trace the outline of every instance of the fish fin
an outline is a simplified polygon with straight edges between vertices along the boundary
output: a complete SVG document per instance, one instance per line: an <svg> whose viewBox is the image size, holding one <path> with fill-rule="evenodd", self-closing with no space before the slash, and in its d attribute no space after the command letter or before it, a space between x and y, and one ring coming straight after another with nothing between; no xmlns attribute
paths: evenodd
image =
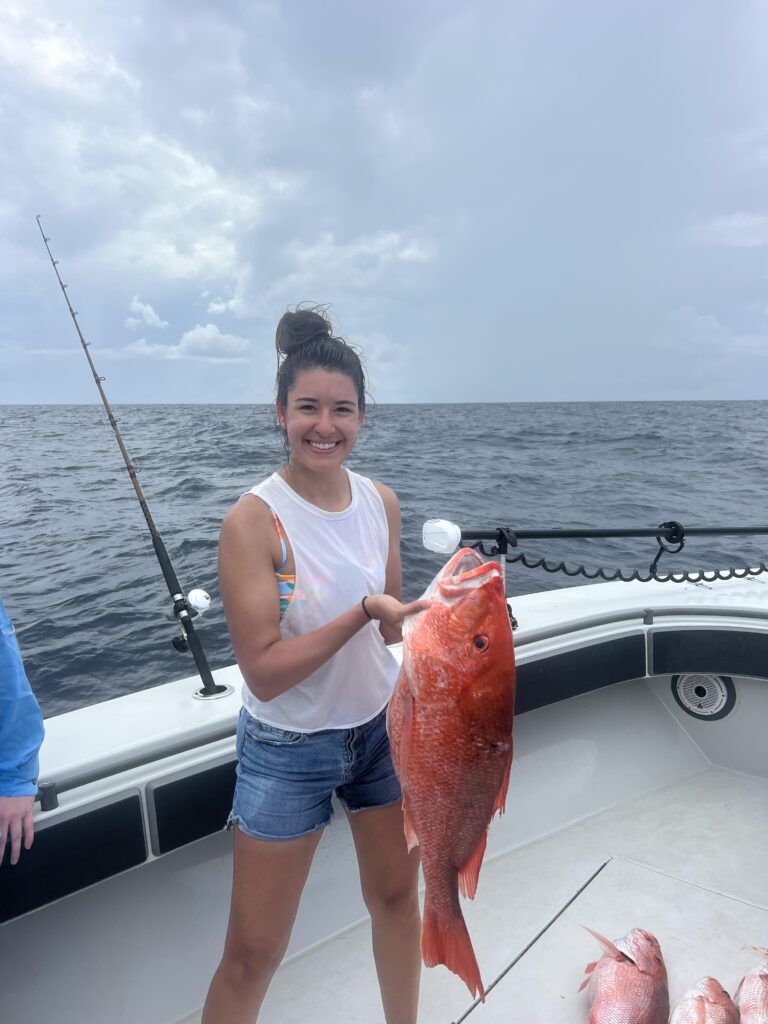
<svg viewBox="0 0 768 1024"><path fill-rule="evenodd" d="M499 814L504 813L509 784L511 767L513 758L513 753L512 738L510 737L508 754L501 784L494 803L491 813L491 818L498 810Z"/></svg>
<svg viewBox="0 0 768 1024"><path fill-rule="evenodd" d="M473 997L479 996L481 1002L485 1002L485 992L479 969L464 919L459 909L453 918L440 920L428 896L425 902L421 941L421 950L424 963L429 967L443 964L462 979Z"/></svg>
<svg viewBox="0 0 768 1024"><path fill-rule="evenodd" d="M738 1005L738 1000L739 996L743 983L746 978L742 977L738 984L736 989L734 993L733 1000L734 1004Z"/></svg>
<svg viewBox="0 0 768 1024"><path fill-rule="evenodd" d="M419 845L419 840L412 822L408 808L407 797L404 796L402 804L403 810L403 818L404 832L407 844L408 851L412 850L415 846Z"/></svg>
<svg viewBox="0 0 768 1024"><path fill-rule="evenodd" d="M459 889L462 895L470 899L474 899L476 892L480 870L487 843L487 834L485 830L480 837L473 851L459 872Z"/></svg>
<svg viewBox="0 0 768 1024"><path fill-rule="evenodd" d="M695 1009L694 1007L695 1017L691 1024L707 1024L707 1004L704 998L698 996L695 1000Z"/></svg>
<svg viewBox="0 0 768 1024"><path fill-rule="evenodd" d="M600 944L608 955L617 959L631 959L624 953L610 940L603 936L599 933L585 926L583 926Z"/></svg>
<svg viewBox="0 0 768 1024"><path fill-rule="evenodd" d="M407 771L412 739L414 696L409 686L401 695L402 714L399 751L400 776L403 780L407 778Z"/></svg>
<svg viewBox="0 0 768 1024"><path fill-rule="evenodd" d="M595 969L597 965L597 961L593 961L585 966L585 973L590 976ZM591 979L589 976L584 979L579 988L577 992L580 992L586 988L589 983Z"/></svg>

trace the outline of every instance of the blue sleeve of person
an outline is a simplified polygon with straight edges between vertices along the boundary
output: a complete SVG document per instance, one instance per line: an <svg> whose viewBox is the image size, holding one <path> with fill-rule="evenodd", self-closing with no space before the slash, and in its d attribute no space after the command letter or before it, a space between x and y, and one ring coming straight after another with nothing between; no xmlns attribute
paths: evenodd
<svg viewBox="0 0 768 1024"><path fill-rule="evenodd" d="M42 714L28 682L13 626L0 599L0 797L28 796L36 794L39 766L38 752L44 735Z"/></svg>

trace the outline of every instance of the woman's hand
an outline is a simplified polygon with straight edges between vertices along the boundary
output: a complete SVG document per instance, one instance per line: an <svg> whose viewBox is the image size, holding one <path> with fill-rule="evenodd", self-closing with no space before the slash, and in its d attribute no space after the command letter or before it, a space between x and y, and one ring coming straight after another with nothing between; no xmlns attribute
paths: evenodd
<svg viewBox="0 0 768 1024"><path fill-rule="evenodd" d="M15 797L0 797L0 864L2 864L6 844L10 850L10 862L13 866L18 862L23 841L24 849L31 849L34 837L34 824L33 813L35 798L31 795Z"/></svg>
<svg viewBox="0 0 768 1024"><path fill-rule="evenodd" d="M428 608L431 602L426 599L420 599L407 604L403 604L395 598L387 594L376 594L365 597L365 610L371 618L379 621L383 626L399 631L405 618Z"/></svg>

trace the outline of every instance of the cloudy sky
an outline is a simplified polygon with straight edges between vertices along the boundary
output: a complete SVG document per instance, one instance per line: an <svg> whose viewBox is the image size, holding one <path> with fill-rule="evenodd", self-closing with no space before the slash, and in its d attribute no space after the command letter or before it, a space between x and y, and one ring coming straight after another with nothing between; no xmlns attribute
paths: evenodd
<svg viewBox="0 0 768 1024"><path fill-rule="evenodd" d="M94 402L98 397L35 223L39 214L113 402L264 402L274 394L274 326L282 310L300 301L331 303L337 330L363 348L377 401L768 398L768 4L763 0L621 0L325 0L160 0L113 3L90 0L0 0L0 293L0 403Z"/></svg>

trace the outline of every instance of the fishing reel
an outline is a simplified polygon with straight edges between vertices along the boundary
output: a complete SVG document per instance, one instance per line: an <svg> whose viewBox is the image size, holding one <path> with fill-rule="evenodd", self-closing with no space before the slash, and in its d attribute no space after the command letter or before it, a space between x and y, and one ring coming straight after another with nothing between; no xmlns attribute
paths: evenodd
<svg viewBox="0 0 768 1024"><path fill-rule="evenodd" d="M180 614L185 612L193 619L203 615L211 606L211 597L206 591L200 588L196 588L189 591L186 598L182 597L174 603L172 614L174 619L178 621ZM189 643L185 632L181 629L178 635L171 640L172 644L177 651L184 653L189 649Z"/></svg>

